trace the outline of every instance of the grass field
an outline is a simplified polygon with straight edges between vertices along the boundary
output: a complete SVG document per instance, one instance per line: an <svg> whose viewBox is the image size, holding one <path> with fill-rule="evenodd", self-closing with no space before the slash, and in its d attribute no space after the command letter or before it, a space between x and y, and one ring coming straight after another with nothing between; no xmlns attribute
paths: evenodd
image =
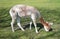
<svg viewBox="0 0 60 39"><path fill-rule="evenodd" d="M0 39L60 39L60 26L59 28L60 24L60 18L59 20L60 16L60 0L0 0ZM23 31L18 29L19 30L17 30L13 33L11 30L10 21L11 23L11 18L9 14L9 9L13 6L17 4L24 4L33 6L37 8L41 13L45 20L49 22L53 22L54 23L51 27L53 28L53 31L47 32L43 29L45 28L40 27L42 26L37 23L38 25L39 33L37 34L36 35L34 27L32 27L32 30L29 30L29 27L26 23L30 21L28 17L25 21L23 17L21 20L22 25L25 25L25 23L28 27L25 29L24 33ZM16 24L16 22L14 28L18 27ZM33 25L32 24L32 26L33 26ZM25 26L23 26L23 27L24 27Z"/></svg>

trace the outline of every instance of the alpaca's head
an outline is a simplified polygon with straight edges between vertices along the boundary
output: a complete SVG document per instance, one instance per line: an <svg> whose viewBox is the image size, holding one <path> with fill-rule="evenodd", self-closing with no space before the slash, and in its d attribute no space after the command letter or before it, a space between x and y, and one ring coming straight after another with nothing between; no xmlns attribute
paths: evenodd
<svg viewBox="0 0 60 39"><path fill-rule="evenodd" d="M51 25L53 25L53 23L49 23L45 21L44 20L42 16L40 19L41 24L43 24L45 30L47 31L51 31L52 29L51 30Z"/></svg>
<svg viewBox="0 0 60 39"><path fill-rule="evenodd" d="M52 30L51 25L53 25L53 23L44 22L46 23L43 24L44 26L45 31L51 31Z"/></svg>

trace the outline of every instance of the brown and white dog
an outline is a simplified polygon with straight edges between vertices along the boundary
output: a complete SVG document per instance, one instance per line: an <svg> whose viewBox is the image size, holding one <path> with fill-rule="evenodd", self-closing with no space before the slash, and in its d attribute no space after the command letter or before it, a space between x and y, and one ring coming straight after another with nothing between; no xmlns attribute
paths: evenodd
<svg viewBox="0 0 60 39"><path fill-rule="evenodd" d="M51 29L50 24L47 22L45 22L39 11L35 8L31 6L24 5L20 4L21 5L16 5L11 8L9 12L11 16L12 20L11 25L13 33L14 31L13 25L15 21L15 18L17 20L17 24L19 27L19 29L20 27L22 31L25 31L22 27L20 23L20 17L29 17L30 16L32 20L32 21L30 23L30 30L31 28L32 22L33 20L33 23L35 27L36 33L38 33L37 27L35 26L37 26L36 23L36 18L38 18L39 19L41 24L43 25L45 30L48 31Z"/></svg>

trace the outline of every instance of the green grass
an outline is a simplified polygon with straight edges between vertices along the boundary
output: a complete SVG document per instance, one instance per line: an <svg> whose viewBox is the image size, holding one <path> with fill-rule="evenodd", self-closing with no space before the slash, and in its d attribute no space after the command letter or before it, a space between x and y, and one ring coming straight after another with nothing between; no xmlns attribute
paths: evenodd
<svg viewBox="0 0 60 39"><path fill-rule="evenodd" d="M0 39L60 39L60 27L59 26L60 26L60 19L59 18L60 18L60 0L45 0L43 1L43 0L0 0ZM35 30L34 27L32 27L32 30L29 30L29 27L26 28L24 32L22 30L17 30L14 33L11 31L11 26L10 26L11 18L9 14L9 10L13 6L17 4L26 4L26 5L30 5L36 7L41 12L41 14L44 17L45 20L49 22L53 22L55 24L51 26L53 28L53 31L50 32L47 32L44 30L44 28L41 28L41 25L38 25L38 30L40 28L39 33L37 34L35 33ZM30 20L29 19L28 17L25 21L24 18L21 19L21 23L22 25L25 25L25 24L27 25L26 23L28 22L29 23ZM15 22L15 25L14 28L16 28L17 26ZM32 25L33 26L33 25ZM24 26L23 27L24 27Z"/></svg>
<svg viewBox="0 0 60 39"><path fill-rule="evenodd" d="M60 2L59 4L60 0L43 0L45 1L41 0L14 0L16 1L12 0L8 1L10 0L0 0L0 7L10 7L17 4L25 4L30 5L41 8L41 7L52 8L60 7Z"/></svg>

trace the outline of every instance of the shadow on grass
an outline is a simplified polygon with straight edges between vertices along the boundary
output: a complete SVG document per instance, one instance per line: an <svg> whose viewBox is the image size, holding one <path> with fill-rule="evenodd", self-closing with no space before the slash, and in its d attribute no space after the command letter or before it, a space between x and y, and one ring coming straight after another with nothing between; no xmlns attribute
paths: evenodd
<svg viewBox="0 0 60 39"><path fill-rule="evenodd" d="M38 31L43 28L43 25L41 23L37 23L37 27L39 27ZM25 29L30 27L30 24L26 24L26 26L25 24L23 28ZM31 28L35 28L33 23L31 26ZM15 29L17 30L21 29L19 28Z"/></svg>
<svg viewBox="0 0 60 39"><path fill-rule="evenodd" d="M37 23L37 27L39 27L38 32L42 27L43 29L43 25L39 23ZM25 25L24 29L31 27L30 26L30 24L26 24L28 25ZM31 26L33 28L35 28L33 23Z"/></svg>

